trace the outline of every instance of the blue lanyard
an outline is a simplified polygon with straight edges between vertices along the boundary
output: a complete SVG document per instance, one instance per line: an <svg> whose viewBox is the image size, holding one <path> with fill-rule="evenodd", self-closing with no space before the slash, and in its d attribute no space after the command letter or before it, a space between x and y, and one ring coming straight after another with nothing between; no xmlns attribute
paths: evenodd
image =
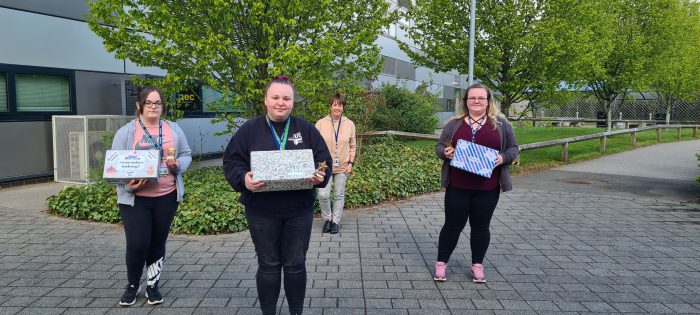
<svg viewBox="0 0 700 315"><path fill-rule="evenodd" d="M473 119L470 115L468 119L469 125L469 126L472 132L472 141L474 144L478 130L480 130L483 125L485 121L486 115L483 115L478 121ZM477 127L473 128L472 126L475 121L477 123Z"/></svg>
<svg viewBox="0 0 700 315"><path fill-rule="evenodd" d="M279 150L285 150L286 145L286 141L290 124L290 120L291 115L287 117L283 134L281 138L279 137L273 127L268 115L266 113L266 120L273 136L273 140L274 140Z"/></svg>
<svg viewBox="0 0 700 315"><path fill-rule="evenodd" d="M160 153L160 157L163 158L163 154L162 145L163 141L162 134L162 121L163 120L159 119L159 143L156 142L146 128L140 119L139 118L139 123L143 131L144 131L152 145L154 146L154 148L158 149Z"/></svg>
<svg viewBox="0 0 700 315"><path fill-rule="evenodd" d="M338 156L338 139L341 125L342 119L342 114L340 118L339 118L337 130L334 130L335 140L335 152L337 158ZM331 124L333 124L333 119L331 115Z"/></svg>

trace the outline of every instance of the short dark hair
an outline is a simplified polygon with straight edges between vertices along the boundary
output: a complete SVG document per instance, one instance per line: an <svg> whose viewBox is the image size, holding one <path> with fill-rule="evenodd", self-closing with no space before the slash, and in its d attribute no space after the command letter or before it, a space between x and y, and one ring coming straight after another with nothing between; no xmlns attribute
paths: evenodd
<svg viewBox="0 0 700 315"><path fill-rule="evenodd" d="M328 103L329 107L333 105L333 104L337 102L341 104L344 108L346 104L346 101L344 97L339 93L334 93L329 99Z"/></svg>

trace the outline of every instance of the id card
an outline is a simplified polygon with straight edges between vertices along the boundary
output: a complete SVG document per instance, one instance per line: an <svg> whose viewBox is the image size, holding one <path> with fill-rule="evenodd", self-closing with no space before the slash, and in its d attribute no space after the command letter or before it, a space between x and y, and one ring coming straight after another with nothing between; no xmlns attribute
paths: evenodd
<svg viewBox="0 0 700 315"><path fill-rule="evenodd" d="M339 167L339 160L338 158L334 158L333 161L333 166L335 167Z"/></svg>
<svg viewBox="0 0 700 315"><path fill-rule="evenodd" d="M169 170L167 166L163 165L162 164L159 168L159 176L161 177L165 177L169 175Z"/></svg>

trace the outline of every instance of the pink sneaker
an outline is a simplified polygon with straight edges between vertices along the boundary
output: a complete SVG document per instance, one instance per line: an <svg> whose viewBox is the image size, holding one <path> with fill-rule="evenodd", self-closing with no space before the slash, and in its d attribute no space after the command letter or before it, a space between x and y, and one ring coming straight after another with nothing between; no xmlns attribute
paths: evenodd
<svg viewBox="0 0 700 315"><path fill-rule="evenodd" d="M484 273L483 266L482 264L472 264L471 269L474 284L475 283L484 283L486 282Z"/></svg>
<svg viewBox="0 0 700 315"><path fill-rule="evenodd" d="M443 262L437 262L435 265L434 280L442 282L446 281L446 272L447 264Z"/></svg>

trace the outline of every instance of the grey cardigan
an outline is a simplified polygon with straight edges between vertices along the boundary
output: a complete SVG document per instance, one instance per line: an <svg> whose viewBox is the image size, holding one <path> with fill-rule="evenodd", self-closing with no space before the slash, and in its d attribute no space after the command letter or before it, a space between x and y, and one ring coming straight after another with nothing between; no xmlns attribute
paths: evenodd
<svg viewBox="0 0 700 315"><path fill-rule="evenodd" d="M496 127L499 133L501 142L500 153L503 157L503 166L509 165L518 158L519 151L515 135L511 123L504 117L498 116L496 120ZM440 139L437 144L435 150L438 157L443 160L441 175L441 186L447 188L449 184L449 166L450 160L444 155L445 142L452 139L455 133L462 123L462 118L457 118L448 122L443 129ZM502 167L499 182L502 192L506 192L512 189L512 181L508 167Z"/></svg>
<svg viewBox="0 0 700 315"><path fill-rule="evenodd" d="M184 194L184 184L182 175L188 168L192 160L191 155L191 151L183 131L176 123L166 120L162 120L167 123L172 128L174 141L177 145L176 159L178 163L178 169L176 173L176 181L177 201L181 202ZM132 120L117 131L114 137L112 145L112 149L121 150L127 150L133 147L133 143L135 135L135 128L136 120ZM134 193L124 183L120 183L116 185L117 187L117 203L133 206L135 197Z"/></svg>

